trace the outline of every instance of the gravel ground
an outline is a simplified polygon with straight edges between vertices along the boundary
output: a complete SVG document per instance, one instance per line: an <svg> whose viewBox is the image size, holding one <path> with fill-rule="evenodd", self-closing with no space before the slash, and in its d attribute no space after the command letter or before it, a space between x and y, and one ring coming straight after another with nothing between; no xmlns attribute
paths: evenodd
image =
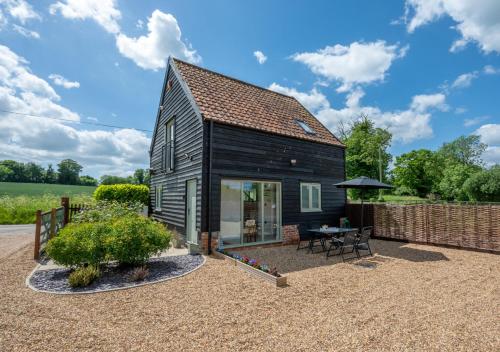
<svg viewBox="0 0 500 352"><path fill-rule="evenodd" d="M292 246L253 251L252 255L274 263L288 275L289 287L280 289L254 278L223 260L208 258L206 264L189 275L162 283L126 290L86 295L66 296L37 293L24 286L24 280L34 266L31 256L32 248L24 248L0 264L0 351L55 351L78 350L109 351L215 351L228 350L281 351L375 350L448 351L500 351L499 329L500 287L500 256L496 255L382 241L373 241L376 268L369 269L350 263L339 263L337 258L326 259L318 254L297 253Z"/></svg>
<svg viewBox="0 0 500 352"><path fill-rule="evenodd" d="M71 270L59 268L57 269L39 270L33 273L29 281L31 285L37 290L61 293L83 293L101 291L123 288L127 288L148 283L152 283L183 275L199 267L203 262L203 256L199 255L183 255L179 256L172 256L157 258L152 258L147 265L149 275L142 281L135 282L130 280L130 276L133 269L127 269L121 268L115 264L109 265L105 268L101 268L101 276L88 287L72 288L67 281Z"/></svg>

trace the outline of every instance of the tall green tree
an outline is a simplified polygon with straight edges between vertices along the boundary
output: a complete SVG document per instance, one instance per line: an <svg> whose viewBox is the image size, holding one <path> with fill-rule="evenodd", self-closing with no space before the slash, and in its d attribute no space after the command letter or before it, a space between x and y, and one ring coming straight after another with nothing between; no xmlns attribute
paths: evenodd
<svg viewBox="0 0 500 352"><path fill-rule="evenodd" d="M42 183L43 181L45 171L43 167L37 164L32 162L29 162L24 165L25 173L27 182L36 183Z"/></svg>
<svg viewBox="0 0 500 352"><path fill-rule="evenodd" d="M442 160L446 163L456 163L471 166L481 166L483 163L481 158L487 146L480 141L480 137L476 135L471 135L467 136L461 136L449 143L444 143L437 153Z"/></svg>
<svg viewBox="0 0 500 352"><path fill-rule="evenodd" d="M71 184L75 185L79 183L79 174L82 170L82 166L75 161L71 159L66 159L61 161L58 165L58 179L59 183L64 184Z"/></svg>
<svg viewBox="0 0 500 352"><path fill-rule="evenodd" d="M145 170L140 168L138 169L136 169L133 176L135 183L140 184L144 184L145 174Z"/></svg>
<svg viewBox="0 0 500 352"><path fill-rule="evenodd" d="M385 180L389 163L393 157L388 151L391 141L392 136L390 132L385 129L375 127L373 122L366 116L362 116L348 128L344 132L343 142L346 146L346 173L348 179L365 176L379 180L379 156L380 156L383 174L383 180ZM359 193L356 189L349 192L353 198L359 198ZM376 194L376 192L372 192L369 196Z"/></svg>
<svg viewBox="0 0 500 352"><path fill-rule="evenodd" d="M82 185L89 186L97 186L98 183L97 179L94 178L88 175L83 175L85 176L80 176L80 182L78 182Z"/></svg>
<svg viewBox="0 0 500 352"><path fill-rule="evenodd" d="M11 171L6 181L11 182L27 182L28 180L25 167L23 163L12 160L3 160L0 164L7 168Z"/></svg>
<svg viewBox="0 0 500 352"><path fill-rule="evenodd" d="M58 178L56 173L53 168L52 164L48 164L47 170L45 172L44 179L44 183L46 183L51 184L56 183Z"/></svg>
<svg viewBox="0 0 500 352"><path fill-rule="evenodd" d="M481 171L480 167L473 165L469 165L458 163L448 165L443 171L442 176L437 187L439 192L444 199L452 201L454 200L459 201L466 201L469 199L467 194L463 187L465 182L474 174Z"/></svg>
<svg viewBox="0 0 500 352"><path fill-rule="evenodd" d="M395 166L392 171L394 178L394 184L398 187L397 191L401 194L417 195L420 197L424 197L431 193L435 184L438 180L438 175L435 169L435 156L432 151L425 149L421 149L419 150L414 150L396 157Z"/></svg>
<svg viewBox="0 0 500 352"><path fill-rule="evenodd" d="M9 168L6 166L2 164L0 164L0 182L8 182L11 177L12 177L13 173L13 171Z"/></svg>

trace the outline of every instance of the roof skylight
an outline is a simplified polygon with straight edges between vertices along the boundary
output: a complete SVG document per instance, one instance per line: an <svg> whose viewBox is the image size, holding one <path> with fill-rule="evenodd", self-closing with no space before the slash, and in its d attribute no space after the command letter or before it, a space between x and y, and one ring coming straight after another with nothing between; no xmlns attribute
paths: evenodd
<svg viewBox="0 0 500 352"><path fill-rule="evenodd" d="M296 120L296 121L298 124L306 133L311 134L315 134L315 131L305 122L301 120Z"/></svg>

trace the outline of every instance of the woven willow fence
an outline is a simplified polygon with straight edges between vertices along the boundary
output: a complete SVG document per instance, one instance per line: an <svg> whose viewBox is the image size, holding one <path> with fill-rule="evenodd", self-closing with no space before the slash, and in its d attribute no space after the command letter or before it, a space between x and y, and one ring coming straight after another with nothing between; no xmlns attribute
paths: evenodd
<svg viewBox="0 0 500 352"><path fill-rule="evenodd" d="M500 251L500 205L429 204L407 205L385 204L368 204L364 206L369 219L365 215L365 225L374 225L374 237L387 238L415 242L494 251ZM356 218L360 218L360 204L348 204L346 212L353 224L358 226Z"/></svg>

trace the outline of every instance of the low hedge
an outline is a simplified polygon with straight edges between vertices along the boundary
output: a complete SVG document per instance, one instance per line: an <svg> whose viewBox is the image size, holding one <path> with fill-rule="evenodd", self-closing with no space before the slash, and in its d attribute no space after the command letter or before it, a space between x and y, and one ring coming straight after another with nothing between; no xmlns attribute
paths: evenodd
<svg viewBox="0 0 500 352"><path fill-rule="evenodd" d="M94 198L98 201L115 201L124 203L128 203L139 202L145 205L149 203L149 188L144 185L122 184L117 184L113 185L100 185L94 192Z"/></svg>

